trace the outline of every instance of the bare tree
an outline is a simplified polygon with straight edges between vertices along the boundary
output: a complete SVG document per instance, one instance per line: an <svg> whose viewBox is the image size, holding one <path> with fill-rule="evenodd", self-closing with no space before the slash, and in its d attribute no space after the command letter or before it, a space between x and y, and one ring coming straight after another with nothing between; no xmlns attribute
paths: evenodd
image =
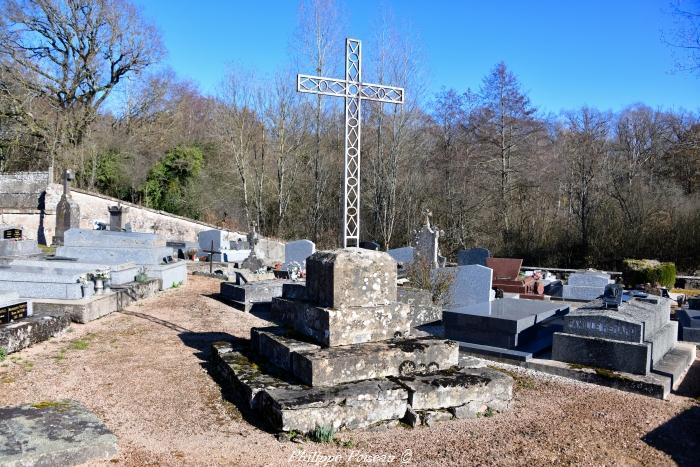
<svg viewBox="0 0 700 467"><path fill-rule="evenodd" d="M2 19L0 26L0 93L12 102L13 116L44 140L52 166L60 149L67 146L77 146L83 139L88 126L95 120L98 110L118 83L127 75L140 73L144 68L159 59L161 52L160 36L154 27L143 19L136 8L126 0L1 0Z"/></svg>

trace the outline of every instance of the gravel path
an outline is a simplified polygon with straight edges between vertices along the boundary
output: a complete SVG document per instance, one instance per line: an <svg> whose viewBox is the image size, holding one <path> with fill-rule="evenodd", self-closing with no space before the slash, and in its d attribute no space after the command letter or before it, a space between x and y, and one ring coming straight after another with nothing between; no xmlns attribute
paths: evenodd
<svg viewBox="0 0 700 467"><path fill-rule="evenodd" d="M79 400L99 415L119 439L120 456L102 465L284 465L315 465L332 459L341 463L398 465L402 459L416 465L515 465L578 464L609 465L689 465L700 462L700 405L695 397L700 386L700 361L696 361L683 390L684 396L674 395L667 402L513 368L508 369L518 378L513 409L489 418L439 423L429 428L341 432L337 444L278 442L275 436L251 425L236 407L207 372L208 347L212 341L231 336L247 338L250 327L267 324L256 316L239 312L209 296L218 290L218 280L192 276L187 286L172 290L87 325L74 324L65 335L13 355L0 364L0 406L69 398Z"/></svg>

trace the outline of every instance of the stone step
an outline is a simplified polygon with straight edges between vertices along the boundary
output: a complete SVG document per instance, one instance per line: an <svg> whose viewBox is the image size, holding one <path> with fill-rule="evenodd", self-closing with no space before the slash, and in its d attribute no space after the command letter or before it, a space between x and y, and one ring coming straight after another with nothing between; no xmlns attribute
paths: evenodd
<svg viewBox="0 0 700 467"><path fill-rule="evenodd" d="M251 360L246 348L219 341L212 346L212 357L215 370L223 380L233 385L238 390L249 405L266 419L274 430L308 432L318 427L329 427L335 430L363 428L382 423L396 422L409 414L409 399L415 403L421 419L432 418L436 410L449 418L461 418L474 417L488 409L503 410L512 398L513 379L491 368L449 369L427 374L398 378L380 378L340 384L332 387L312 387L296 384L285 379L270 366L265 363Z"/></svg>
<svg viewBox="0 0 700 467"><path fill-rule="evenodd" d="M433 337L411 338L325 348L292 337L282 328L272 328L254 328L251 332L251 345L254 350L282 369L289 372L303 383L313 386L329 386L350 382L389 376L395 376L428 370L433 371L452 367L458 364L459 348L455 342Z"/></svg>
<svg viewBox="0 0 700 467"><path fill-rule="evenodd" d="M409 335L411 323L408 304L393 302L385 305L366 307L350 307L337 309L318 307L308 302L291 300L284 298L273 298L271 307L273 316L282 324L309 338L315 343L327 347L379 341Z"/></svg>
<svg viewBox="0 0 700 467"><path fill-rule="evenodd" d="M658 362L653 365L652 372L661 375L670 377L672 388L676 391L687 371L694 362L696 358L696 345L687 343L676 343Z"/></svg>
<svg viewBox="0 0 700 467"><path fill-rule="evenodd" d="M678 322L670 321L656 332L651 338L650 342L652 350L652 368L655 363L660 361L663 357L677 342L678 330Z"/></svg>

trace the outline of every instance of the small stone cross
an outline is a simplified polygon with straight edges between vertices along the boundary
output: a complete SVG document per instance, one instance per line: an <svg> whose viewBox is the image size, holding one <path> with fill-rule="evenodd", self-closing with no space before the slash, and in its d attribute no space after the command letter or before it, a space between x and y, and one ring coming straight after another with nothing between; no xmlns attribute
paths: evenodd
<svg viewBox="0 0 700 467"><path fill-rule="evenodd" d="M73 173L70 169L66 169L64 172L63 177L63 188L64 190L63 195L67 197L68 196L70 196L70 191L69 182L74 181L75 177Z"/></svg>

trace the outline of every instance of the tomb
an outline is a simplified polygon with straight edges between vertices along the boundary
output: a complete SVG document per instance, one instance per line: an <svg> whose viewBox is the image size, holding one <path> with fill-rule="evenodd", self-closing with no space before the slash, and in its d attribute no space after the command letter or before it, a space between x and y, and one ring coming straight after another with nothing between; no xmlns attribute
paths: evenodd
<svg viewBox="0 0 700 467"><path fill-rule="evenodd" d="M679 308L676 313L679 325L679 335L681 340L688 342L700 343L700 298L689 298L687 308Z"/></svg>
<svg viewBox="0 0 700 467"><path fill-rule="evenodd" d="M125 231L126 224L127 224L125 220L129 207L120 205L110 206L107 208L110 215L109 231Z"/></svg>
<svg viewBox="0 0 700 467"><path fill-rule="evenodd" d="M439 238L445 234L430 224L430 219L432 212L424 209L423 214L425 218L424 224L420 230L414 232L413 246L415 250L416 259L427 263L432 268L444 267L446 263L446 258L440 254L439 245Z"/></svg>
<svg viewBox="0 0 700 467"><path fill-rule="evenodd" d="M570 274L566 284L562 286L562 297L564 300L581 301L588 301L596 299L603 295L606 285L614 283L608 274L596 271L584 271Z"/></svg>
<svg viewBox="0 0 700 467"><path fill-rule="evenodd" d="M64 268L52 265L50 262L46 262L46 266L16 265L0 265L0 289L14 291L24 298L72 300L78 300L91 297L95 294L95 284L91 281L89 269Z"/></svg>
<svg viewBox="0 0 700 467"><path fill-rule="evenodd" d="M0 225L0 259L3 260L7 259L24 258L41 257L43 253L39 248L36 240L28 239L24 237L22 228L16 226L6 225Z"/></svg>
<svg viewBox="0 0 700 467"><path fill-rule="evenodd" d="M406 286L397 287L397 299L398 301L409 305L409 314L411 321L411 327L416 327L442 320L442 307L434 303L432 297L432 291Z"/></svg>
<svg viewBox="0 0 700 467"><path fill-rule="evenodd" d="M290 265L298 264L302 271L306 269L306 259L316 251L314 242L303 239L302 240L292 241L285 244L285 262L283 266L284 271L289 270Z"/></svg>
<svg viewBox="0 0 700 467"><path fill-rule="evenodd" d="M167 247L162 239L151 233L124 232L78 229L71 229L64 234L64 245L57 248L56 255L60 257L75 258L80 262L95 264L114 264L133 263L140 267L148 277L160 280L162 289L166 289L186 282L187 268L184 261L179 261L172 256L172 248Z"/></svg>
<svg viewBox="0 0 700 467"><path fill-rule="evenodd" d="M251 252L247 245L241 239L235 240L227 240L229 234L223 230L214 229L199 232L198 236L199 248L200 251L207 250L217 251L212 256L213 261L218 262L232 262L236 263L245 260Z"/></svg>
<svg viewBox="0 0 700 467"><path fill-rule="evenodd" d="M494 299L494 293L492 289L492 282L493 272L490 268L479 265L467 265L447 268L440 268L433 271L433 276L448 274L451 278L448 300L449 304L448 308L459 307L479 303L487 302Z"/></svg>
<svg viewBox="0 0 700 467"><path fill-rule="evenodd" d="M268 311L273 298L282 296L283 288L284 284L294 284L295 282L291 280L279 279L267 279L256 281L250 281L246 280L244 275L237 273L235 282L221 282L219 296L225 301L231 304L236 308L242 311L249 312Z"/></svg>
<svg viewBox="0 0 700 467"><path fill-rule="evenodd" d="M70 190L69 182L73 181L76 178L71 170L65 170L63 176L63 193L56 207L55 226L55 231L53 241L53 245L63 245L65 232L71 229L79 228L80 224L80 207L73 199Z"/></svg>
<svg viewBox="0 0 700 467"><path fill-rule="evenodd" d="M562 332L555 333L552 350L552 359L573 364L647 376L652 372L671 377L672 387L676 388L682 376L695 358L694 345L691 352L685 347L677 344L678 323L670 320L670 310L671 300L650 295L646 297L632 297L627 301L620 301L617 307L606 306L603 297L587 303L564 317L564 326Z"/></svg>
<svg viewBox="0 0 700 467"><path fill-rule="evenodd" d="M493 270L493 287L509 293L520 294L533 294L537 291L534 277L521 275L520 271L522 264L522 259L506 258L493 258L491 257L486 259L486 266ZM538 293L542 296L544 286L542 284L542 291Z"/></svg>
<svg viewBox="0 0 700 467"><path fill-rule="evenodd" d="M458 341L462 348L472 353L509 358L516 360L527 360L551 346L553 333L561 329L561 317L569 312L568 304L504 298L462 306L451 307L443 312L443 322L445 337Z"/></svg>
<svg viewBox="0 0 700 467"><path fill-rule="evenodd" d="M414 260L416 254L415 247L411 246L406 247L402 247L388 250L388 254L401 266L405 267L410 265Z"/></svg>
<svg viewBox="0 0 700 467"><path fill-rule="evenodd" d="M54 258L49 260L16 260L12 261L11 266L28 266L42 268L54 268L67 269L90 273L94 275L109 275L105 278L110 286L119 286L134 282L135 278L139 272L139 268L135 263L127 262L119 264L93 263L86 263L74 261L67 259Z"/></svg>
<svg viewBox="0 0 700 467"><path fill-rule="evenodd" d="M446 418L476 417L481 412L506 408L512 396L512 377L488 368L459 368L459 348L455 342L432 336L418 337L411 335L412 317L409 304L397 301L396 264L387 253L356 248L315 253L307 259L307 285L299 283L284 284L282 296L272 299L271 319L279 325L252 329L250 342L214 343L213 350L214 365L222 380L232 384L249 406L263 416L275 430L307 432L319 427L352 429L394 423L403 418L413 425L437 413Z"/></svg>

